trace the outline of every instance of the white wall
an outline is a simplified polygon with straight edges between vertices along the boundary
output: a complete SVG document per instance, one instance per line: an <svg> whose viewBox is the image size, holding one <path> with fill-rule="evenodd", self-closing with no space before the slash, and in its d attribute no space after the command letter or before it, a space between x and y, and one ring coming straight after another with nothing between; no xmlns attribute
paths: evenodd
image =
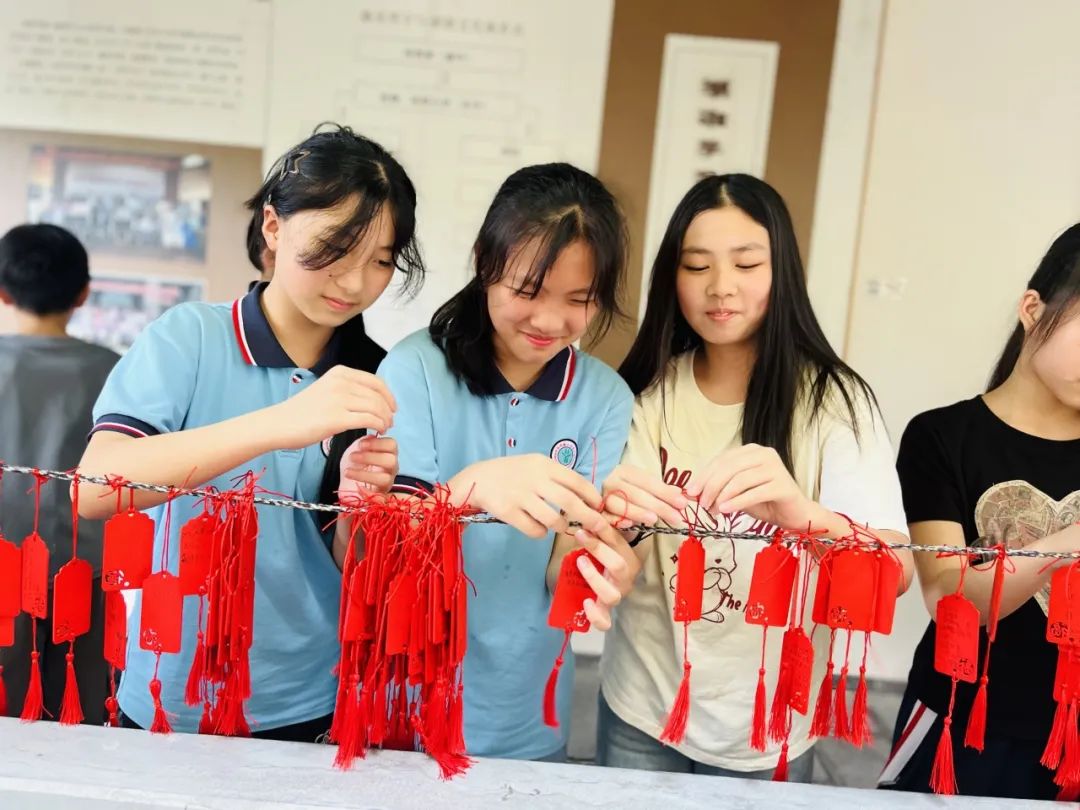
<svg viewBox="0 0 1080 810"><path fill-rule="evenodd" d="M1080 4L1072 0L887 0L862 220L856 237L854 286L845 358L874 385L895 443L909 419L919 412L979 393L1014 321L1013 308L1037 262L1056 234L1080 217L1080 53L1075 34L1080 28ZM895 636L877 641L875 674L905 678L911 650L926 623L926 613L917 594L904 598ZM838 286L831 294L840 297L847 292Z"/></svg>

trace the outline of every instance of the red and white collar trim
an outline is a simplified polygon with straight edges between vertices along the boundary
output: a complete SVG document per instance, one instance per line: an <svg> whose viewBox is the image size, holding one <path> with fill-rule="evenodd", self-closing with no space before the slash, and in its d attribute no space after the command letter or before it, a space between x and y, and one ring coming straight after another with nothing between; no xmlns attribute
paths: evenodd
<svg viewBox="0 0 1080 810"><path fill-rule="evenodd" d="M576 364L576 352L572 346L568 348L568 355L563 376L563 381L555 401L564 401L569 394L573 380Z"/></svg>

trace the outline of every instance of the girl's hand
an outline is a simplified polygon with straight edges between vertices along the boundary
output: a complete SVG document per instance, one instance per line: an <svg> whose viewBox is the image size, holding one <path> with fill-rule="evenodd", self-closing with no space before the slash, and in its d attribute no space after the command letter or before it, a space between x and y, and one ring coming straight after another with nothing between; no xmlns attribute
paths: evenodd
<svg viewBox="0 0 1080 810"><path fill-rule="evenodd" d="M720 454L701 470L692 476L686 487L686 494L692 498L697 496L702 507L712 514L742 512L785 529L799 530L821 525L833 516L802 492L774 449L750 444Z"/></svg>
<svg viewBox="0 0 1080 810"><path fill-rule="evenodd" d="M394 398L384 381L372 374L343 366L335 366L305 390L272 408L275 413L275 429L281 431L280 446L287 449L301 449L348 430L364 428L374 433L385 433L392 424L396 405Z"/></svg>
<svg viewBox="0 0 1080 810"><path fill-rule="evenodd" d="M498 518L532 538L542 538L550 531L565 532L571 520L594 532L601 532L608 524L598 510L601 502L600 494L587 480L577 473L539 453L493 459L476 463L451 478L447 485L455 503L467 503Z"/></svg>
<svg viewBox="0 0 1080 810"><path fill-rule="evenodd" d="M586 599L583 606L590 623L599 630L606 631L611 628L611 611L632 588L642 565L637 555L618 531L609 525L596 534L582 529L575 534L578 541L605 569L602 574L586 556L580 557L577 564L582 575L596 594L596 599Z"/></svg>
<svg viewBox="0 0 1080 810"><path fill-rule="evenodd" d="M604 507L608 515L618 518L617 528L626 528L637 523L652 527L660 520L673 528L682 525L682 512L689 502L678 487L667 484L658 478L634 466L622 464L615 468L603 484Z"/></svg>
<svg viewBox="0 0 1080 810"><path fill-rule="evenodd" d="M352 443L343 455L340 464L340 482L338 492L340 503L358 502L366 494L373 492L385 493L389 491L398 473L398 458L396 441L391 438L368 435L360 438Z"/></svg>

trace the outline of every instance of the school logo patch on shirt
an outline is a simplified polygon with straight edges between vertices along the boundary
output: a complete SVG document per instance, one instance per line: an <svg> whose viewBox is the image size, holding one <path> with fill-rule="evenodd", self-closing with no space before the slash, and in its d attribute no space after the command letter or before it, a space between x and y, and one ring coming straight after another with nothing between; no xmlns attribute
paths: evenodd
<svg viewBox="0 0 1080 810"><path fill-rule="evenodd" d="M578 455L578 447L575 441L567 438L559 441L554 444L550 453L550 457L562 466L569 468L573 468L576 462Z"/></svg>

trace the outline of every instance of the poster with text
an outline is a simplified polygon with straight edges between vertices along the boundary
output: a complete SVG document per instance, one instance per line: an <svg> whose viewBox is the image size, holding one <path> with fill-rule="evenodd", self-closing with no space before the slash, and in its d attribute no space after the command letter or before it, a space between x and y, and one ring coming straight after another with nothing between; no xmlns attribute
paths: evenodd
<svg viewBox="0 0 1080 810"><path fill-rule="evenodd" d="M470 250L486 211L501 183L518 168L538 163L565 161L594 172L598 158L612 19L613 0L548 0L538 3L491 0L324 0L316 5L300 0L279 0L275 3L273 51L275 62L289 67L275 74L269 90L268 134L264 161L268 165L325 119L340 122L381 143L401 161L418 190L418 235L429 271L423 290L415 300L401 299L392 287L364 316L372 336L387 348L408 333L426 326L435 308L459 290L470 276Z"/></svg>

